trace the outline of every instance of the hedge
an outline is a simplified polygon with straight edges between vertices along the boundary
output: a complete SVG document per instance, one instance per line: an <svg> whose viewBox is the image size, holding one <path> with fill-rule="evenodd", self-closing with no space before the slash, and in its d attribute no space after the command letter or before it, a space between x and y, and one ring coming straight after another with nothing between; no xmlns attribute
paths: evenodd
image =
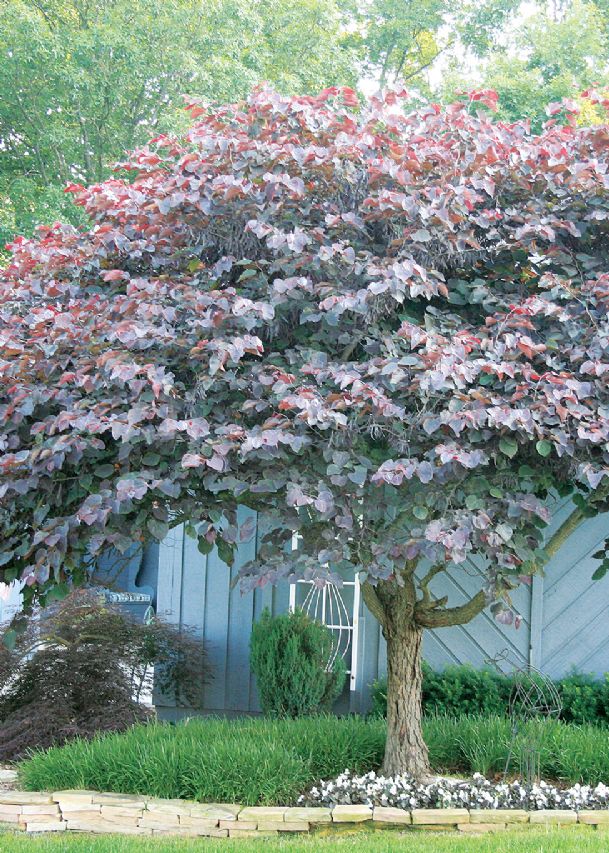
<svg viewBox="0 0 609 853"><path fill-rule="evenodd" d="M427 664L423 665L423 710L425 715L458 716L464 714L504 716L508 711L510 695L514 686L514 677L500 674L489 668L479 670L467 665L452 665L441 671L435 671ZM609 682L607 676L602 680L586 674L574 672L554 682L562 704L560 719L567 723L605 725L609 724ZM372 684L372 716L386 716L386 680L380 679Z"/></svg>

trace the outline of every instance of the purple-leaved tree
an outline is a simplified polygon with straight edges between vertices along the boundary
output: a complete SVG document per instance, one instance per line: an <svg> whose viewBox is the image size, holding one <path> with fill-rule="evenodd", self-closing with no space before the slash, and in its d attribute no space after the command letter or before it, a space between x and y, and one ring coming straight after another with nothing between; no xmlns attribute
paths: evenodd
<svg viewBox="0 0 609 853"><path fill-rule="evenodd" d="M31 240L15 239L12 259L0 277L0 562L5 579L24 578L27 597L49 600L83 579L87 557L152 537L159 540L177 523L228 562L251 528L238 528L235 511L244 504L276 520L241 579L246 588L301 576L321 582L359 571L365 602L382 625L388 651L388 733L384 772L428 774L428 757L421 730L421 631L467 622L489 605L497 617L510 622L509 590L538 570L583 516L606 508L609 467L609 257L609 128L577 128L572 104L554 106L567 120L550 119L539 136L525 125L492 122L493 92L476 92L463 104L404 112L402 96L391 94L360 107L351 89L330 89L315 97L286 98L264 89L236 106L189 105L196 122L184 139L160 137L133 155L114 178L96 186L68 188L92 219L86 232L55 224ZM432 594L431 581L449 566L457 570L470 555L487 565L479 593L460 606ZM574 513L548 544L543 534L554 494L575 494ZM286 547L294 530L300 535L297 551Z"/></svg>

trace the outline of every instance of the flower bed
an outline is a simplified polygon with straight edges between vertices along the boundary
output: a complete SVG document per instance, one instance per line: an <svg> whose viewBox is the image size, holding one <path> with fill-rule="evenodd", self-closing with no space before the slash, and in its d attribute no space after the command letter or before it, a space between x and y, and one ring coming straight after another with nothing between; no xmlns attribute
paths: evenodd
<svg viewBox="0 0 609 853"><path fill-rule="evenodd" d="M301 804L328 806L354 804L412 809L441 809L454 808L481 809L572 810L609 809L609 787L601 783L595 786L577 784L564 790L544 781L529 787L518 781L494 783L477 774L469 781L442 778L429 785L417 784L412 777L405 775L389 779L372 772L359 776L346 771L332 780L322 781L301 798Z"/></svg>
<svg viewBox="0 0 609 853"><path fill-rule="evenodd" d="M185 797L203 802L237 802L252 806L296 805L302 792L310 791L319 779L335 780L347 767L355 777L378 770L382 760L385 742L385 722L351 717L340 718L324 716L294 719L249 718L238 720L203 718L176 725L156 724L137 726L124 733L101 736L87 742L78 740L33 755L19 766L19 783L28 790L101 789L168 798ZM509 718L452 718L433 717L423 722L433 772L455 774L470 779L473 772L492 778L505 767L510 750L518 757L521 743L513 742ZM540 771L543 778L564 780L564 785L609 783L609 729L569 725L547 719L543 724ZM512 799L521 805L521 792L512 791ZM511 770L516 775L518 760L514 760ZM399 785L411 785L411 780L403 780Z"/></svg>

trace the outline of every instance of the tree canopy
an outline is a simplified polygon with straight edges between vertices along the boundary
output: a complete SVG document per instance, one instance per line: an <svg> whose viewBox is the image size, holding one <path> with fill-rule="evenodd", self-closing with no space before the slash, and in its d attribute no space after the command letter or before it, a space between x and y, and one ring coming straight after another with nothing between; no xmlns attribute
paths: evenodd
<svg viewBox="0 0 609 853"><path fill-rule="evenodd" d="M490 560L488 595L500 593L535 568L551 489L595 490L608 472L606 398L606 130L550 123L536 136L522 124L504 125L463 104L401 114L392 95L358 110L353 91L329 89L317 97L286 98L264 89L244 103L217 109L191 104L197 122L183 139L162 136L136 152L120 174L99 185L69 187L94 224L85 232L60 224L13 244L14 257L1 276L1 509L5 534L0 547L5 577L23 576L34 587L65 580L81 565L84 553L164 534L178 520L200 523L201 548L218 543L227 559L239 535L233 523L237 504L272 510L282 531L272 531L246 581L253 585L297 573L307 576L360 567L374 581L391 578L406 561L425 557L440 565L478 552ZM294 529L301 533L300 549L286 555L281 545ZM420 615L429 624L440 618L425 600ZM494 102L493 93L476 93L471 103Z"/></svg>
<svg viewBox="0 0 609 853"><path fill-rule="evenodd" d="M402 97L392 93L360 107L352 89L327 88L318 96L287 97L259 88L244 102L218 108L194 101L189 108L197 123L182 137L159 136L133 154L120 173L102 183L68 187L93 224L85 230L59 224L13 242L13 258L0 276L0 562L3 579L23 578L28 599L58 596L85 576L87 562L112 547L124 552L135 541L160 540L180 521L206 554L214 545L229 564L236 544L252 535L251 525L237 523L237 508L245 505L274 519L258 542L258 557L241 572L245 589L300 576L320 583L358 572L367 605L381 623L388 645L388 734L385 772L426 772L427 760L420 727L420 646L422 629L466 623L490 603L497 618L511 622L510 591L545 564L544 535L553 494L577 494L567 533L587 513L606 508L609 468L608 305L609 127L578 128L574 104L557 104L551 111L569 114L567 124L551 118L537 135L525 122L494 122L485 108L497 105L494 91L473 92L468 102L404 111ZM476 596L456 606L431 591L435 576L474 555L486 566ZM609 103L591 94L598 109Z"/></svg>

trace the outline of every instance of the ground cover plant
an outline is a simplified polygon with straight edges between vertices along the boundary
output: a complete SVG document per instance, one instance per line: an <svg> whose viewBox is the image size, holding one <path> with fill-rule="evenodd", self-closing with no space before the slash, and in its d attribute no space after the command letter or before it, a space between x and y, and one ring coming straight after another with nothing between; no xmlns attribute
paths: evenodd
<svg viewBox="0 0 609 853"><path fill-rule="evenodd" d="M477 669L468 665L451 665L440 671L435 671L427 664L423 662L422 707L424 714L456 716L465 714L482 715L500 715L508 713L510 700L516 679L510 674L503 675L491 669ZM560 718L564 721L578 724L591 723L606 725L609 721L609 678L598 679L589 674L573 672L553 682L561 702ZM372 715L387 716L387 681L383 678L373 682L371 694L371 711Z"/></svg>
<svg viewBox="0 0 609 853"><path fill-rule="evenodd" d="M87 231L56 225L12 244L12 258L0 275L0 466L1 576L24 579L26 601L86 577L87 560L111 546L125 551L136 540L161 539L181 521L204 553L217 546L220 558L231 564L237 543L253 536L252 521L237 525L237 510L244 505L273 519L258 541L258 557L240 572L245 590L287 578L336 579L359 572L364 600L381 625L387 642L388 701L385 773L428 774L429 760L421 725L421 632L471 621L488 605L497 620L516 624L510 592L543 566L585 516L608 509L609 361L607 340L609 191L609 129L576 126L576 105L551 106L552 117L537 134L525 123L494 122L487 109L496 106L496 93L480 90L449 107L428 106L409 112L405 94L391 93L361 105L351 89L328 88L319 95L288 98L263 88L235 106L189 105L196 123L183 138L160 136L128 158L123 172L103 183L68 188L92 222ZM486 567L473 597L456 603L434 595L433 580L448 568L467 571L468 558ZM546 542L543 533L556 495L575 495L572 514ZM596 579L609 569L601 548Z"/></svg>
<svg viewBox="0 0 609 853"><path fill-rule="evenodd" d="M609 807L609 787L601 783L594 786L576 784L567 788L560 788L542 780L528 785L516 780L492 782L477 773L469 780L443 778L427 783L419 783L408 775L386 778L373 772L358 777L348 771L333 779L321 781L300 798L303 804L315 806L321 805L328 806L361 803L369 805L407 809L426 808L510 809L541 810L566 809L575 811L592 809L605 810Z"/></svg>
<svg viewBox="0 0 609 853"><path fill-rule="evenodd" d="M150 712L140 701L141 694L151 688L153 670L156 666L156 688L172 695L176 703L196 707L200 701L203 684L211 678L204 647L187 629L181 630L157 618L143 624L107 603L102 591L80 590L34 613L31 618L17 617L25 623L12 648L0 645L0 761L16 760L30 750L62 743L74 737L89 738L101 731L122 731L149 717Z"/></svg>
<svg viewBox="0 0 609 853"><path fill-rule="evenodd" d="M498 849L505 853L605 853L607 840L604 832L589 831L585 828L574 827L567 829L543 829L520 832L516 830L487 837L458 836L454 833L397 833L360 831L343 835L332 835L328 837L244 839L208 839L132 838L124 836L103 837L77 834L51 833L45 837L29 837L0 833L0 843L3 853L151 853L194 853L203 850L213 853L224 853L228 851L271 851L289 851L293 853L317 853L323 851L341 851L359 853L388 853L393 850L408 853L497 853Z"/></svg>
<svg viewBox="0 0 609 853"><path fill-rule="evenodd" d="M163 724L137 726L127 732L69 744L33 755L20 766L21 783L29 790L92 789L145 794L170 798L181 797L214 802L239 802L251 805L291 804L322 779L330 780L347 770L357 775L380 769L386 736L385 722L379 719L319 717L292 720L252 719L239 720L197 719L174 726ZM511 743L511 725L505 717L428 717L423 724L433 769L468 776L477 772L492 778L503 772ZM609 735L606 729L544 721L545 733L541 758L541 776L565 786L577 783L592 785L609 781ZM517 776L520 742L515 743L512 752L511 772Z"/></svg>

